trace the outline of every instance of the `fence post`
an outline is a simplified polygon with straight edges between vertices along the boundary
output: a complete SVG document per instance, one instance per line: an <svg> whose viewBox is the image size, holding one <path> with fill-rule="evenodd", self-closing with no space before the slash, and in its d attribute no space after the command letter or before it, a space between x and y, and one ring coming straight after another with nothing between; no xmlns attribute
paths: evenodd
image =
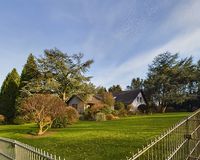
<svg viewBox="0 0 200 160"><path fill-rule="evenodd" d="M187 117L186 124L186 128L185 139L187 139L186 148L186 155L187 153L186 158L187 156L186 160L187 160L191 159L189 158L190 154L190 139L192 138L190 134L189 124L189 120Z"/></svg>
<svg viewBox="0 0 200 160"><path fill-rule="evenodd" d="M16 147L17 149L16 145L16 141L13 142L14 150L14 160L17 160L17 152Z"/></svg>

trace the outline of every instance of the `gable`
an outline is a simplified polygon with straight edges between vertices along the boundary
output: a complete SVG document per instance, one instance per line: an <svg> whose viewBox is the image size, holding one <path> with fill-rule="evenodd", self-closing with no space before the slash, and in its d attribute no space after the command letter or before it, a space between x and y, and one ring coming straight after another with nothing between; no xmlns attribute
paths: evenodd
<svg viewBox="0 0 200 160"><path fill-rule="evenodd" d="M132 103L134 107L135 105L136 107L142 104L145 104L146 106L146 102L143 96L142 92L140 92L137 96Z"/></svg>
<svg viewBox="0 0 200 160"><path fill-rule="evenodd" d="M67 103L69 104L67 105L78 104L81 102L82 102L82 100L76 96L73 96Z"/></svg>
<svg viewBox="0 0 200 160"><path fill-rule="evenodd" d="M145 103L146 105L146 101L143 93L142 90L138 89L137 90L125 91L120 92L116 94L114 94L115 100L117 102L122 102L126 105L132 104L138 96L142 98L142 99Z"/></svg>

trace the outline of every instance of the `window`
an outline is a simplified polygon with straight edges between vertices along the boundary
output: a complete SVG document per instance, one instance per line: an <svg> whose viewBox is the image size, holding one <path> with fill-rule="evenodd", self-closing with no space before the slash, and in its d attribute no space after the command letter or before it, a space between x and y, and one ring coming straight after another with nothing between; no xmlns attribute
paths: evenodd
<svg viewBox="0 0 200 160"><path fill-rule="evenodd" d="M139 102L139 97L137 97L137 102Z"/></svg>
<svg viewBox="0 0 200 160"><path fill-rule="evenodd" d="M142 97L140 97L140 101L142 104Z"/></svg>

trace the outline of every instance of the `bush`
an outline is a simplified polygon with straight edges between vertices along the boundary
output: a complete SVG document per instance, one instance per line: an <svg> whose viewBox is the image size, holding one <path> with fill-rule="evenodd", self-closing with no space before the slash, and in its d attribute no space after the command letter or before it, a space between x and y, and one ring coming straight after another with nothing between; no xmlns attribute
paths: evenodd
<svg viewBox="0 0 200 160"><path fill-rule="evenodd" d="M106 117L104 113L98 112L100 113L97 113L95 118L97 122L98 121L106 121Z"/></svg>
<svg viewBox="0 0 200 160"><path fill-rule="evenodd" d="M109 107L108 106L104 106L101 110L101 112L107 114L111 114L113 110Z"/></svg>
<svg viewBox="0 0 200 160"><path fill-rule="evenodd" d="M125 109L120 109L118 115L121 116L127 116L127 110Z"/></svg>
<svg viewBox="0 0 200 160"><path fill-rule="evenodd" d="M53 121L52 128L66 128L68 124L67 117L60 117L58 118L57 118Z"/></svg>
<svg viewBox="0 0 200 160"><path fill-rule="evenodd" d="M136 115L141 113L137 110L131 111L129 110L127 114L130 115Z"/></svg>
<svg viewBox="0 0 200 160"><path fill-rule="evenodd" d="M97 106L93 106L90 108L88 108L85 110L83 115L85 120L96 120L96 114L100 112L101 112L101 111L103 107L104 106L99 105Z"/></svg>
<svg viewBox="0 0 200 160"><path fill-rule="evenodd" d="M124 103L122 102L115 102L115 110L118 110L126 108L125 107Z"/></svg>
<svg viewBox="0 0 200 160"><path fill-rule="evenodd" d="M14 124L19 125L27 123L26 122L26 121L23 117L19 116L17 116L13 121Z"/></svg>
<svg viewBox="0 0 200 160"><path fill-rule="evenodd" d="M4 115L0 115L0 124L3 124L5 121L5 116Z"/></svg>
<svg viewBox="0 0 200 160"><path fill-rule="evenodd" d="M111 120L115 119L115 116L112 114L107 114L106 116L106 120Z"/></svg>
<svg viewBox="0 0 200 160"><path fill-rule="evenodd" d="M65 113L66 111L66 114L55 119L52 124L52 128L66 128L68 124L71 124L77 122L79 119L79 115L76 109L72 107L67 107Z"/></svg>
<svg viewBox="0 0 200 160"><path fill-rule="evenodd" d="M79 114L77 110L75 108L71 107L67 107L66 110L66 117L69 124L70 124L77 122L79 119Z"/></svg>
<svg viewBox="0 0 200 160"><path fill-rule="evenodd" d="M118 110L112 110L112 115L117 116L118 116L119 112Z"/></svg>

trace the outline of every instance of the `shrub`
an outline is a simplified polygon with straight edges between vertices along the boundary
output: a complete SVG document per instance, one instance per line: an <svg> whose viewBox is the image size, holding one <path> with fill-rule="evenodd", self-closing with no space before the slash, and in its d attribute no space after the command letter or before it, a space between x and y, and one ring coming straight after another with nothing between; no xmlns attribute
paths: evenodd
<svg viewBox="0 0 200 160"><path fill-rule="evenodd" d="M118 110L112 110L112 115L117 116L118 116L119 112Z"/></svg>
<svg viewBox="0 0 200 160"><path fill-rule="evenodd" d="M127 110L130 111L131 110L132 111L135 107L131 104L127 106Z"/></svg>
<svg viewBox="0 0 200 160"><path fill-rule="evenodd" d="M67 107L66 110L66 114L67 122L70 124L77 122L79 119L79 114L75 108L71 107Z"/></svg>
<svg viewBox="0 0 200 160"><path fill-rule="evenodd" d="M26 121L23 117L19 116L17 116L13 121L14 124L19 125L27 123L26 122Z"/></svg>
<svg viewBox="0 0 200 160"><path fill-rule="evenodd" d="M95 120L96 118L96 114L100 112L101 112L101 111L103 107L104 106L98 105L94 106L90 107L92 108L88 108L85 110L83 116L84 114L84 119L87 120Z"/></svg>
<svg viewBox="0 0 200 160"><path fill-rule="evenodd" d="M130 111L130 110L126 113L129 115L136 115L140 114L140 111L138 110Z"/></svg>
<svg viewBox="0 0 200 160"><path fill-rule="evenodd" d="M3 124L5 121L5 116L4 115L0 115L0 124Z"/></svg>
<svg viewBox="0 0 200 160"><path fill-rule="evenodd" d="M148 108L147 107L146 105L142 104L138 106L138 111L142 113L146 113Z"/></svg>
<svg viewBox="0 0 200 160"><path fill-rule="evenodd" d="M52 128L66 128L68 124L67 117L65 116L66 117L61 117L57 118L53 121Z"/></svg>
<svg viewBox="0 0 200 160"><path fill-rule="evenodd" d="M67 113L62 116L58 117L54 120L52 124L52 128L66 128L68 124L71 124L77 122L79 119L79 115L76 109L72 107L67 107L65 112Z"/></svg>
<svg viewBox="0 0 200 160"><path fill-rule="evenodd" d="M127 116L127 110L125 109L120 109L118 115L121 116Z"/></svg>
<svg viewBox="0 0 200 160"><path fill-rule="evenodd" d="M115 102L115 110L118 110L126 108L125 107L124 103L122 102Z"/></svg>
<svg viewBox="0 0 200 160"><path fill-rule="evenodd" d="M116 117L112 114L107 114L106 116L106 120L112 120Z"/></svg>
<svg viewBox="0 0 200 160"><path fill-rule="evenodd" d="M102 95L102 100L104 104L110 107L114 106L115 100L112 94L113 93L108 92L104 92Z"/></svg>
<svg viewBox="0 0 200 160"><path fill-rule="evenodd" d="M104 113L98 112L100 113L97 113L95 118L97 122L98 121L106 121L106 117Z"/></svg>
<svg viewBox="0 0 200 160"><path fill-rule="evenodd" d="M101 112L107 114L111 114L113 110L109 107L108 106L104 106L101 110Z"/></svg>

